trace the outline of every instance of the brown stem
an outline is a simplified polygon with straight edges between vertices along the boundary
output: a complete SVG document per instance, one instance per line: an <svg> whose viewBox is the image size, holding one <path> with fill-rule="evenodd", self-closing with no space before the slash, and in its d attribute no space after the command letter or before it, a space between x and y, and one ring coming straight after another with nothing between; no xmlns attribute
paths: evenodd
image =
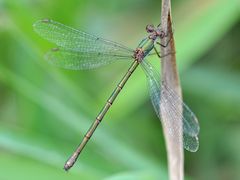
<svg viewBox="0 0 240 180"><path fill-rule="evenodd" d="M183 142L182 135L182 128L178 131L174 132L174 135L170 133L169 129L175 129L172 127L182 127L182 119L179 117L177 117L177 121L173 120L172 116L169 116L167 112L171 112L168 102L162 103L160 107L160 112L162 112L163 131L166 144L168 160L168 164L169 178L171 180L183 180L184 174L183 168L184 166ZM179 82L179 78L177 69L176 62L175 50L175 46L174 39L172 31L171 5L170 0L162 0L161 26L163 31L169 35L161 40L161 44L166 44L171 37L171 39L167 47L161 47L161 53L164 57L161 59L162 75L162 81L169 87L173 90L181 97L181 87ZM164 99L164 93L161 93L161 99ZM179 110L181 113L181 106L179 103ZM165 108L162 111L162 105ZM163 54L170 54L166 56ZM164 92L164 85L162 88Z"/></svg>

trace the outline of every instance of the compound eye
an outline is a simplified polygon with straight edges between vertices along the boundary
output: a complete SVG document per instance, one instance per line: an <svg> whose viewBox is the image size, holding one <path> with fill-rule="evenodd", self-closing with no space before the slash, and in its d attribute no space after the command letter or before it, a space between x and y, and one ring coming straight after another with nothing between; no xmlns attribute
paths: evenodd
<svg viewBox="0 0 240 180"><path fill-rule="evenodd" d="M155 31L155 29L154 25L150 24L152 25L147 25L146 27L146 31L149 33L151 33Z"/></svg>

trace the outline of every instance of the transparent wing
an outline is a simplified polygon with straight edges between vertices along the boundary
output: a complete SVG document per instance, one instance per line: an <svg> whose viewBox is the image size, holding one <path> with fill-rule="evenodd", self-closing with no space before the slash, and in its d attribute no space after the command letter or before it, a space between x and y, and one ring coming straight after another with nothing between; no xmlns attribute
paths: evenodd
<svg viewBox="0 0 240 180"><path fill-rule="evenodd" d="M189 151L194 152L198 150L199 144L198 140L199 126L197 119L193 112L188 108L188 106L183 103L181 99L173 90L168 87L163 83L161 88L160 81L160 75L146 59L145 58L141 64L141 65L147 77L150 93L151 102L152 102L155 111L160 120L161 119L160 104L161 101L168 101L170 112L168 109L164 109L164 113L165 113L169 114L167 115L173 118L170 119L175 119L180 117L183 121L183 132L184 148ZM179 131L180 127L175 126L173 129L168 129L173 133ZM164 99L159 99L161 98L160 93L165 93ZM178 105L181 104L182 106L182 110L179 110Z"/></svg>
<svg viewBox="0 0 240 180"><path fill-rule="evenodd" d="M199 147L199 143L198 136L191 136L185 133L183 133L183 138L184 140L183 144L184 142L184 148L189 151L191 152L195 152L197 151Z"/></svg>
<svg viewBox="0 0 240 180"><path fill-rule="evenodd" d="M106 65L117 60L125 59L129 59L131 57L125 56L120 56L102 53L103 52L79 52L62 49L58 48L54 48L46 54L46 59L49 63L62 68L74 70L91 69Z"/></svg>
<svg viewBox="0 0 240 180"><path fill-rule="evenodd" d="M74 29L52 20L44 19L46 20L41 20L34 23L33 27L36 32L41 36L49 41L66 50L68 50L80 52L93 52L97 53L98 52L111 55L126 56L127 56L131 57L133 54L133 50L117 43L103 39L93 35L91 35L82 31Z"/></svg>

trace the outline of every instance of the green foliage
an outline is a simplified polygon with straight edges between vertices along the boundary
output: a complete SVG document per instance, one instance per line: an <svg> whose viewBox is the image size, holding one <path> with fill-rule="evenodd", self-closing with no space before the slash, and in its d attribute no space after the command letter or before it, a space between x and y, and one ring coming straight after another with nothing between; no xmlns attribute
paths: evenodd
<svg viewBox="0 0 240 180"><path fill-rule="evenodd" d="M121 43L133 48L145 35L144 27L149 23L159 24L160 1L155 0L147 1L108 1L102 0L96 1L57 1L37 0L39 1L7 0L0 2L0 167L0 179L103 179L112 180L125 179L167 179L167 171L165 147L161 131L161 126L151 106L147 92L145 78L140 68L134 73L115 103L87 146L76 165L69 173L65 173L62 168L65 161L81 139L114 87L128 68L129 63L123 63L119 62L96 70L86 71L68 71L53 67L44 61L44 53L54 45L42 39L33 32L32 25L35 21L47 17L63 23ZM172 9L176 42L177 59L183 87L184 100L198 116L201 128L200 135L200 150L196 153L186 153L186 174L194 179L239 179L240 157L240 146L239 141L240 133L239 114L240 102L240 57L239 53L240 25L239 0L181 1L174 0ZM158 58L152 56L152 61L158 64Z"/></svg>

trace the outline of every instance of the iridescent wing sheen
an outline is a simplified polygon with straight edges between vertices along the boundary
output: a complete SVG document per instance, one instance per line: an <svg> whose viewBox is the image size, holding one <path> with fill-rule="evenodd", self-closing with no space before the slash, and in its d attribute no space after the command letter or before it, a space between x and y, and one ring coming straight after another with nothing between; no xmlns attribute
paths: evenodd
<svg viewBox="0 0 240 180"><path fill-rule="evenodd" d="M128 56L121 56L109 54L107 54L100 52L79 52L58 48L54 48L53 50L48 52L45 57L48 62L53 65L67 69L76 70L90 69L97 68L101 66L106 65L113 62L117 60L124 60L132 58Z"/></svg>
<svg viewBox="0 0 240 180"><path fill-rule="evenodd" d="M150 94L151 101L153 105L155 111L157 115L161 121L164 121L164 118L160 118L162 117L160 110L160 103L164 101L168 101L169 107L163 110L171 119L176 120L180 117L182 120L183 124L183 128L177 126L173 126L172 129L168 129L173 133L178 131L182 129L183 129L183 134L184 148L189 151L193 152L197 151L197 150L199 146L198 136L199 132L199 126L198 121L195 115L194 114L175 92L164 83L160 84L160 75L146 59L144 59L141 64L141 66L143 69L147 77ZM160 96L162 92L163 94L164 92L164 96ZM179 105L183 106L181 107L183 108L179 108ZM177 134L179 133L174 133Z"/></svg>
<svg viewBox="0 0 240 180"><path fill-rule="evenodd" d="M56 44L59 48L55 48L46 55L47 60L52 64L65 68L70 69L89 69L94 68L114 62L116 60L121 60L132 59L133 53L135 51L120 44L97 37L98 36L91 35L82 31L78 30L72 28L59 23L52 20L41 20L36 22L33 26L35 31L41 36L45 39L51 42Z"/></svg>

